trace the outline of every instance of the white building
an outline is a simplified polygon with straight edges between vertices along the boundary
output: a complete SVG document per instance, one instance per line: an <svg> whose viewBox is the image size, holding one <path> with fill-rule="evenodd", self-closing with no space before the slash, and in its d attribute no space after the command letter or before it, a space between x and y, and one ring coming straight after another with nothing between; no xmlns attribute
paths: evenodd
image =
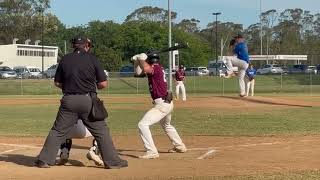
<svg viewBox="0 0 320 180"><path fill-rule="evenodd" d="M15 67L16 66L33 66L38 67L41 71L42 69L42 51L43 53L43 64L44 70L48 69L51 65L57 64L58 52L58 47L52 46L43 46L43 51L42 49L42 45L38 45L18 44L12 44L8 45L0 45L0 62L1 66L7 66L11 68Z"/></svg>

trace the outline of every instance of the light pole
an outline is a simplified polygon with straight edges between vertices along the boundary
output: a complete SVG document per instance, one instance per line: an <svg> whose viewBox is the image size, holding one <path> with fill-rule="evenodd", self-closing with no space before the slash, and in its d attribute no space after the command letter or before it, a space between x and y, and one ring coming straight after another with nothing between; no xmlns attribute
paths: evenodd
<svg viewBox="0 0 320 180"><path fill-rule="evenodd" d="M216 75L218 75L218 62L217 64L218 58L218 15L221 15L221 12L216 12L218 13L212 13L215 17L216 15L215 27L216 25L216 33L215 31L216 35L216 39L215 43L216 49ZM213 49L212 50L213 52Z"/></svg>
<svg viewBox="0 0 320 180"><path fill-rule="evenodd" d="M44 73L44 7L39 7L38 12L41 13L41 66L42 76L44 76L43 71Z"/></svg>
<svg viewBox="0 0 320 180"><path fill-rule="evenodd" d="M263 55L263 38L262 35L263 37L262 28L262 0L260 0L260 55Z"/></svg>
<svg viewBox="0 0 320 180"><path fill-rule="evenodd" d="M44 76L44 10L42 7L42 25L41 38L42 44L41 42L42 46L42 76Z"/></svg>
<svg viewBox="0 0 320 180"><path fill-rule="evenodd" d="M171 13L170 4L170 0L168 0L168 27L169 31L168 40L168 46L171 47L172 45L171 27ZM172 65L172 51L169 51L169 73L168 71L169 79L169 90L172 92Z"/></svg>

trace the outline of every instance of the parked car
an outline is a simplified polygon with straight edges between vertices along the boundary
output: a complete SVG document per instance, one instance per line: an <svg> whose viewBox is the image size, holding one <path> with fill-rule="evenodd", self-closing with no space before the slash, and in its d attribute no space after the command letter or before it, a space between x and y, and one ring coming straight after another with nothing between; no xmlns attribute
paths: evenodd
<svg viewBox="0 0 320 180"><path fill-rule="evenodd" d="M58 66L58 64L54 64L56 65L53 65L46 70L44 71L43 75L47 78L54 78L56 71L56 70Z"/></svg>
<svg viewBox="0 0 320 180"><path fill-rule="evenodd" d="M26 66L30 73L30 78L42 78L42 74L39 68L30 66Z"/></svg>
<svg viewBox="0 0 320 180"><path fill-rule="evenodd" d="M292 74L305 73L307 68L308 68L307 65L299 64L301 65L294 65L288 69L288 73Z"/></svg>
<svg viewBox="0 0 320 180"><path fill-rule="evenodd" d="M134 75L134 68L135 67L131 66L127 65L129 66L125 66L120 69L120 76L123 77L133 77Z"/></svg>
<svg viewBox="0 0 320 180"><path fill-rule="evenodd" d="M30 66L17 66L12 69L17 73L18 78L41 78L42 76L42 74L39 68L38 67Z"/></svg>
<svg viewBox="0 0 320 180"><path fill-rule="evenodd" d="M187 76L205 76L209 75L209 69L208 71L207 67L187 67L185 70L186 77Z"/></svg>
<svg viewBox="0 0 320 180"><path fill-rule="evenodd" d="M0 66L0 78L3 79L17 78L17 74L14 70L7 66Z"/></svg>
<svg viewBox="0 0 320 180"><path fill-rule="evenodd" d="M261 68L257 70L257 74L281 74L285 71L281 68L282 67L276 64L267 64L265 65Z"/></svg>
<svg viewBox="0 0 320 180"><path fill-rule="evenodd" d="M17 66L12 69L17 73L17 78L22 79L20 78L24 79L28 79L31 75L31 74L27 68L26 66Z"/></svg>
<svg viewBox="0 0 320 180"><path fill-rule="evenodd" d="M218 62L217 60L217 64L215 61L210 61L209 64L208 68L209 72L209 75L213 76L214 75L219 75L221 77L225 76L226 71L227 73L227 68L224 62L220 60ZM238 67L233 67L233 69L231 69L235 72L238 72Z"/></svg>
<svg viewBox="0 0 320 180"><path fill-rule="evenodd" d="M317 67L315 66L308 66L306 70L305 69L305 73L311 74L309 73L313 74L317 74L318 72Z"/></svg>

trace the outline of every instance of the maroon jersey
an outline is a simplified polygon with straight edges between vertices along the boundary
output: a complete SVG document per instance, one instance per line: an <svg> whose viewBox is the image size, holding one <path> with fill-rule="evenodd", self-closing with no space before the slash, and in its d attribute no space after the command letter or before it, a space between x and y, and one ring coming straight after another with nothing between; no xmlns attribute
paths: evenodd
<svg viewBox="0 0 320 180"><path fill-rule="evenodd" d="M148 78L148 80L149 88L152 99L162 98L167 96L167 83L165 77L165 73L163 68L160 64L157 64L153 65L153 73L151 74L147 74Z"/></svg>
<svg viewBox="0 0 320 180"><path fill-rule="evenodd" d="M176 81L183 81L185 76L185 73L183 69L178 69L175 74L175 77Z"/></svg>

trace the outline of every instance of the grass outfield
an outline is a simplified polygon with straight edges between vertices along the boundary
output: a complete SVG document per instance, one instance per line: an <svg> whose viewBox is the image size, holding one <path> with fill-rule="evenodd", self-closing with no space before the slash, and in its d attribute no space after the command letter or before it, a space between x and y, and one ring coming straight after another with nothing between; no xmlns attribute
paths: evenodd
<svg viewBox="0 0 320 180"><path fill-rule="evenodd" d="M316 117L320 112L320 108L316 107L288 108L274 109L276 108L250 111L239 111L230 109L226 110L211 108L195 108L176 108L173 115L173 122L177 127L180 132L184 135L204 135L227 136L261 136L284 135L302 135L319 134L320 124ZM1 123L0 130L0 135L35 136L42 136L47 135L49 129L54 121L59 104L51 104L7 105L0 105L0 119ZM142 117L147 108L138 109L126 108L131 106L140 105L142 103L118 102L114 101L112 102L107 102L110 116L108 120L113 134L122 135L133 135L137 134L137 123ZM155 125L153 132L156 134L163 134L159 125ZM55 99L59 100L57 96L49 96ZM315 98L306 96L306 100Z"/></svg>
<svg viewBox="0 0 320 180"><path fill-rule="evenodd" d="M211 98L207 107L191 103L191 107L181 106L177 105L173 114L173 123L176 127L182 136L194 136L198 135L211 136L233 137L250 136L254 137L267 136L292 136L319 135L320 124L317 116L320 112L320 107L300 107L264 106L246 110L229 108L227 109L217 107L215 108L210 107L210 103L217 103L215 100L221 99L230 100L230 98L224 98L207 94L197 94L189 96L190 101L199 100L199 104L207 98ZM8 101L8 96L0 96L0 120L1 124L0 129L0 136L46 136L53 123L58 109L59 95L31 96L32 95L24 96L14 95L9 99L22 104L18 105ZM137 124L146 110L146 101L130 101L138 95L133 94L120 95L116 94L114 95L104 95L111 98L105 103L109 108L110 117L108 119L112 135L121 135L138 136ZM172 177L171 179L190 180L276 180L301 180L299 179L313 180L320 179L320 171L316 169L309 169L311 170L283 171L279 172L259 171L253 174L247 175L219 176L215 177ZM296 97L298 94L288 93L291 96L280 97L286 99L302 100L307 103L320 102L320 96L306 96ZM163 135L162 128L157 124L151 129L154 135ZM28 104L24 103L24 99L29 100L45 100L40 104L33 103ZM276 99L279 95L269 94L268 98ZM148 99L148 95L139 95L139 99ZM122 101L117 101L120 97ZM199 161L194 161L194 163L199 163ZM158 179L152 177L148 179ZM160 179L170 179L161 177ZM246 108L251 106L247 104ZM250 163L247 168L250 169Z"/></svg>
<svg viewBox="0 0 320 180"><path fill-rule="evenodd" d="M271 75L263 76L261 75L256 77L256 93L271 93L275 94L296 93L311 94L320 92L320 75ZM60 90L54 87L52 79L43 79L39 80L0 80L0 95L49 95L60 94ZM186 83L187 93L198 93L202 94L207 93L213 93L217 95L221 95L229 93L238 93L238 82L237 78L227 79L217 77L208 76L204 77L187 77ZM146 78L109 78L109 87L101 92L103 94L147 94L148 92L147 82Z"/></svg>

